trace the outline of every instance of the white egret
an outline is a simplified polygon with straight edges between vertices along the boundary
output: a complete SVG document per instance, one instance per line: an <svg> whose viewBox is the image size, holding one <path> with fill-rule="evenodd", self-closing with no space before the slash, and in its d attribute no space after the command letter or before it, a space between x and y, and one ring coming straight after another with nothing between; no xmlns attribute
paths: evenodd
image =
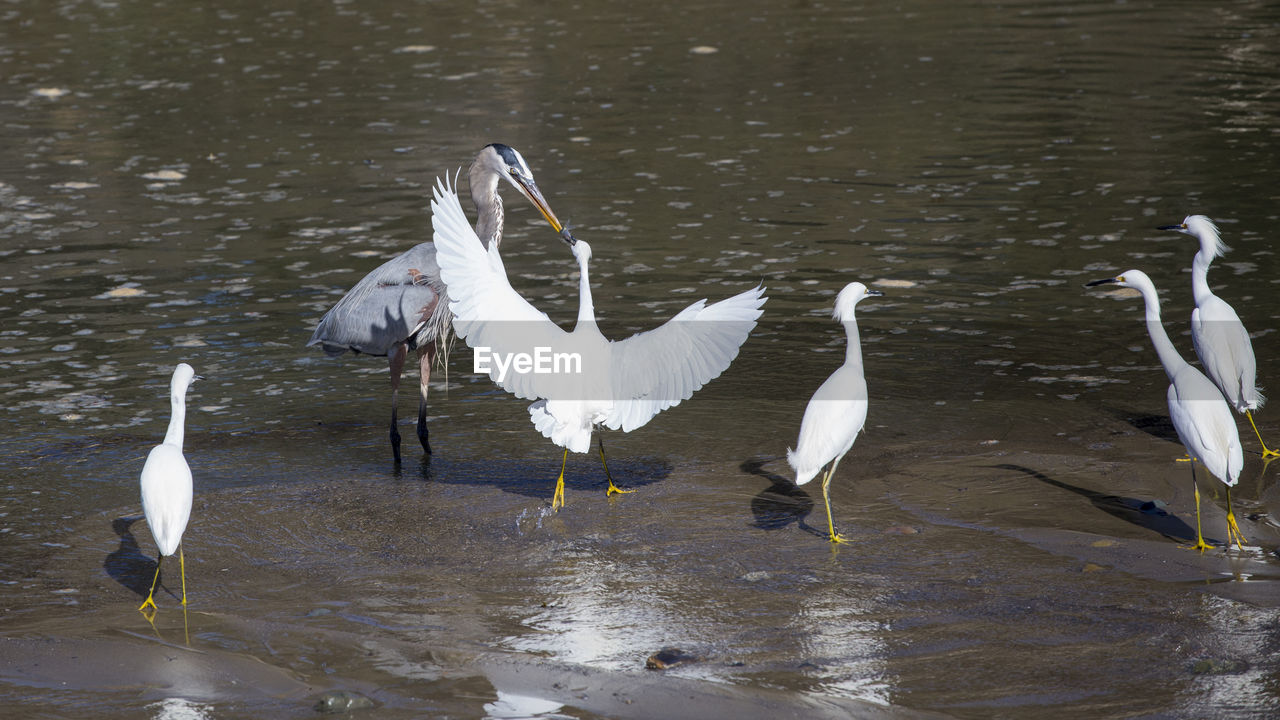
<svg viewBox="0 0 1280 720"><path fill-rule="evenodd" d="M1193 291L1196 307L1192 314L1192 337L1194 349L1206 373L1237 412L1246 414L1261 444L1264 457L1280 456L1280 452L1267 449L1252 416L1252 411L1261 407L1266 401L1256 384L1256 360L1249 335L1233 307L1213 293L1208 283L1207 274L1212 261L1229 249L1221 239L1216 225L1205 215L1188 215L1180 225L1164 225L1157 229L1178 231L1196 238L1201 246L1193 259L1192 274Z"/></svg>
<svg viewBox="0 0 1280 720"><path fill-rule="evenodd" d="M163 558L178 552L182 587L182 606L187 604L185 588L185 564L181 548L181 539L189 520L193 497L192 475L183 453L186 392L192 381L199 378L189 364L179 363L173 372L170 386L171 418L164 441L150 451L140 476L142 505L149 528L158 548L157 569L147 599L138 610L157 609L153 596L158 582Z"/></svg>
<svg viewBox="0 0 1280 720"><path fill-rule="evenodd" d="M884 295L881 291L868 289L862 282L851 282L837 296L832 317L844 326L847 337L846 360L815 392L807 405L802 421L796 448L788 449L787 461L796 473L796 485L806 484L825 466L829 466L822 479L822 492L827 514L829 535L831 543L842 543L846 540L835 531L829 500L829 484L838 464L851 447L864 425L868 408L868 397L855 312L856 303L867 297Z"/></svg>
<svg viewBox="0 0 1280 720"><path fill-rule="evenodd" d="M395 462L400 463L400 438L397 415L398 388L408 351L417 350L420 370L420 394L417 431L424 452L431 453L426 422L426 402L431 365L446 341L450 322L444 287L436 260L436 248L433 242L423 242L374 269L341 298L320 320L307 346L319 345L333 357L347 352L388 357L392 390L392 410L389 435ZM504 214L501 197L497 192L500 178L514 186L558 233L564 229L540 192L523 157L513 148L499 143L487 145L479 152L469 170L470 192L477 214L475 233L486 246L501 244Z"/></svg>
<svg viewBox="0 0 1280 720"><path fill-rule="evenodd" d="M438 261L447 287L456 334L477 350L499 360L489 375L499 386L521 398L535 400L528 409L536 429L565 450L551 508L564 506L564 472L568 452L588 452L593 428L598 425L629 432L644 425L661 411L675 406L727 369L756 323L765 300L762 285L717 303L694 302L662 326L619 341L608 341L597 327L588 274L591 247L563 230L562 236L571 246L580 270L578 321L572 333L563 330L511 288L496 244L485 249L465 220L455 189L445 180L437 182L432 207ZM556 358L548 373L516 362L501 366L501 359ZM609 495L620 491L614 484L605 464ZM605 463L603 441L599 439L601 462Z"/></svg>
<svg viewBox="0 0 1280 720"><path fill-rule="evenodd" d="M1187 363L1174 347L1161 323L1159 299L1153 283L1145 273L1131 269L1119 276L1090 282L1089 287L1112 283L1136 289L1142 294L1145 304L1145 320L1149 334L1161 363L1170 381L1167 397L1171 420L1178 436L1192 460L1191 466L1196 510L1197 542L1191 547L1202 551L1211 547L1202 537L1200 515L1200 496L1195 478L1195 461L1200 461L1210 473L1226 484L1228 537L1228 546L1233 540L1242 548L1244 539L1231 508L1230 488L1236 484L1243 465L1243 454L1236 425L1229 406L1216 386L1199 370Z"/></svg>

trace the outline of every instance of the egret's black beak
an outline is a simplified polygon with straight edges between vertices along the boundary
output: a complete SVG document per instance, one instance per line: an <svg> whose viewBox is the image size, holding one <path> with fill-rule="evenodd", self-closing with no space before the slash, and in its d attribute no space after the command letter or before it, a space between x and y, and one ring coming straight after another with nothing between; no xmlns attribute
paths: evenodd
<svg viewBox="0 0 1280 720"><path fill-rule="evenodd" d="M1106 284L1117 283L1121 279L1113 277L1114 278L1109 278L1092 281L1085 284L1085 287L1093 287L1102 285Z"/></svg>
<svg viewBox="0 0 1280 720"><path fill-rule="evenodd" d="M865 296L874 297L884 296L884 294L881 290L869 289L865 292Z"/></svg>
<svg viewBox="0 0 1280 720"><path fill-rule="evenodd" d="M1173 225L1167 225L1159 226L1155 229L1164 230L1181 231L1186 229L1186 226L1183 224L1175 224Z"/></svg>
<svg viewBox="0 0 1280 720"><path fill-rule="evenodd" d="M206 378L205 376L199 375L193 375L192 379L195 380L205 380Z"/></svg>
<svg viewBox="0 0 1280 720"><path fill-rule="evenodd" d="M571 247L577 244L577 239L572 235L568 227L562 227L559 234L561 238Z"/></svg>

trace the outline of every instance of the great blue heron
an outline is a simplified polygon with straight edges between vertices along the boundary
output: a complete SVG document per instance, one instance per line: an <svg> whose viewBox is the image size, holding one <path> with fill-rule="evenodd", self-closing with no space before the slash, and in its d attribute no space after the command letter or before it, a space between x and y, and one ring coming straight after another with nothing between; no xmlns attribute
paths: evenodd
<svg viewBox="0 0 1280 720"><path fill-rule="evenodd" d="M156 573L147 598L138 610L157 609L153 597L160 575L162 558L178 552L182 587L182 606L187 604L185 589L185 564L181 548L181 539L189 520L193 499L192 475L183 453L186 393L192 381L199 378L190 365L181 362L173 372L170 385L171 417L164 441L150 451L140 476L141 499L148 526L158 548Z"/></svg>
<svg viewBox="0 0 1280 720"><path fill-rule="evenodd" d="M571 246L580 270L578 321L572 333L563 330L511 288L497 247L482 248L467 224L456 193L447 180L437 183L432 204L432 220L442 277L450 289L450 305L457 335L495 361L489 377L510 393L534 401L528 409L536 429L565 450L551 508L564 506L564 470L569 451L588 452L594 425L627 432L643 426L659 412L680 403L728 368L757 322L765 300L762 285L709 306L704 300L696 301L660 327L612 343L597 328L588 274L591 247L563 231L562 236ZM607 494L619 492L604 464L609 483ZM549 360L541 373L536 357ZM523 356L526 361L523 372L517 361ZM599 454L605 464L602 439Z"/></svg>
<svg viewBox="0 0 1280 720"><path fill-rule="evenodd" d="M397 426L398 388L409 349L418 351L420 376L420 399L417 424L418 437L425 453L431 453L426 422L426 404L431 366L449 331L450 316L447 302L440 301L447 291L441 279L434 242L424 242L379 266L348 291L320 320L307 346L321 345L326 353L334 357L348 351L389 358L392 393L390 439L396 464L400 462L400 436ZM504 217L502 200L497 191L499 179L506 180L537 208L557 233L564 229L537 186L532 173L520 153L506 145L496 143L485 146L477 155L469 170L471 198L478 214L473 236L485 247L501 244Z"/></svg>
<svg viewBox="0 0 1280 720"><path fill-rule="evenodd" d="M883 295L879 290L868 290L862 282L852 282L842 289L835 301L833 319L842 323L848 336L845 362L817 389L807 405L802 421L796 448L788 450L787 461L796 473L796 485L802 485L810 481L825 465L830 464L822 479L822 491L827 514L830 542L842 544L846 540L835 531L829 502L829 484L840 461L852 446L866 419L868 400L859 335L854 313L856 304L866 297Z"/></svg>
<svg viewBox="0 0 1280 720"><path fill-rule="evenodd" d="M1196 306L1192 314L1192 337L1194 349L1210 379L1214 382L1237 412L1245 413L1257 435L1263 450L1263 457L1274 457L1280 454L1266 447L1252 417L1252 410L1260 408L1266 400L1256 385L1256 360L1249 335L1233 307L1213 293L1208 283L1207 274L1212 261L1229 249L1221 239L1216 225L1204 215L1190 215L1179 225L1159 226L1160 230L1172 230L1190 235L1198 240L1200 247L1193 260L1192 273L1193 293Z"/></svg>
<svg viewBox="0 0 1280 720"><path fill-rule="evenodd" d="M1117 277L1088 282L1089 287L1112 283L1137 289L1144 297L1147 329L1162 365L1170 381L1167 398L1171 419L1179 439L1192 459L1191 464L1196 511L1197 542L1191 547L1202 551L1212 547L1202 538L1200 517L1200 496L1195 479L1195 460L1200 461L1212 475L1226 483L1228 538L1243 548L1243 537L1232 511L1229 489L1236 484L1243 465L1243 454L1236 425L1230 409L1219 390L1203 373L1186 362L1173 345L1161 323L1159 299L1154 285L1146 274L1137 270L1130 270Z"/></svg>

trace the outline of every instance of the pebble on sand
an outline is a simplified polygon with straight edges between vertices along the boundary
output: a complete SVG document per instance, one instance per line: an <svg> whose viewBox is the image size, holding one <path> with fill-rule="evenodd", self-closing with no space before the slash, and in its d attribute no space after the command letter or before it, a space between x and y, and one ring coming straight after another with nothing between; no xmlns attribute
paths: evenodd
<svg viewBox="0 0 1280 720"><path fill-rule="evenodd" d="M650 670L664 670L682 664L699 661L700 658L686 651L671 646L660 650L652 655L646 660L645 667Z"/></svg>

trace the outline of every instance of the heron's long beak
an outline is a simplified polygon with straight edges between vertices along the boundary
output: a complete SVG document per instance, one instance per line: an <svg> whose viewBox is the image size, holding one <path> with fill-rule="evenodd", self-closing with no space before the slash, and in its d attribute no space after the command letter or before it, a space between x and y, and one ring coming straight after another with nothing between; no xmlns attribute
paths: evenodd
<svg viewBox="0 0 1280 720"><path fill-rule="evenodd" d="M1166 225L1158 226L1157 229L1162 230L1184 231L1186 228L1185 224L1175 224L1173 225Z"/></svg>
<svg viewBox="0 0 1280 720"><path fill-rule="evenodd" d="M881 290L869 289L865 291L865 295L871 297L875 297L884 296L884 294Z"/></svg>
<svg viewBox="0 0 1280 720"><path fill-rule="evenodd" d="M511 177L515 185L539 211L556 232L563 232L563 226L549 206L535 182L530 178L523 178L513 174Z"/></svg>
<svg viewBox="0 0 1280 720"><path fill-rule="evenodd" d="M1091 287L1120 282L1122 281L1122 277L1112 277L1114 278L1109 278L1097 280L1086 283L1085 287Z"/></svg>

